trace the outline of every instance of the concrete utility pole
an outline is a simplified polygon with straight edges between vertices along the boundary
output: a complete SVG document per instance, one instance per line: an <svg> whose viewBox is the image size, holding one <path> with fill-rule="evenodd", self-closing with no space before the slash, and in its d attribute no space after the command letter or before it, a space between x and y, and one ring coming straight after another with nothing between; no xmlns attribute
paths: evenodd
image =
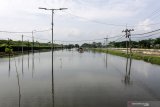
<svg viewBox="0 0 160 107"><path fill-rule="evenodd" d="M23 53L23 34L22 36L22 55Z"/></svg>
<svg viewBox="0 0 160 107"><path fill-rule="evenodd" d="M32 53L34 53L34 31L35 31L37 30L33 30L32 33Z"/></svg>
<svg viewBox="0 0 160 107"><path fill-rule="evenodd" d="M108 36L105 38L104 38L106 41L105 45L106 43L107 53L108 51L108 45L107 47L108 40Z"/></svg>
<svg viewBox="0 0 160 107"><path fill-rule="evenodd" d="M48 10L52 12L52 24L51 22L52 28L52 47L51 45L52 53L52 96L54 93L53 88L54 90L53 86L54 88L53 79L53 27L54 23L53 25L53 19L54 11L60 10L64 10L68 8L61 8L55 9L51 8L53 9L39 7L39 9Z"/></svg>
<svg viewBox="0 0 160 107"><path fill-rule="evenodd" d="M52 51L53 49L53 27L54 23L53 25L53 19L54 11L60 10L64 10L68 8L61 8L55 9L51 8L53 9L39 7L39 9L50 10L52 13L52 24L51 22L52 28Z"/></svg>
<svg viewBox="0 0 160 107"><path fill-rule="evenodd" d="M28 55L29 53L29 39L28 41Z"/></svg>
<svg viewBox="0 0 160 107"><path fill-rule="evenodd" d="M130 52L131 55L132 51L131 40L131 31L134 31L134 29L128 29L121 31L126 33L125 34L126 38L130 39L129 40L129 44ZM128 56L128 41L126 41L127 54Z"/></svg>

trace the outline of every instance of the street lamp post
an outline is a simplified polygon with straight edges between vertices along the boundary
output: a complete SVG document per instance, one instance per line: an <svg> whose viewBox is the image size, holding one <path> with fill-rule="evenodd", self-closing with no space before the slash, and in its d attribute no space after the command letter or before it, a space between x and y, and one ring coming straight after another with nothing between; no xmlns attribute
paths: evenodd
<svg viewBox="0 0 160 107"><path fill-rule="evenodd" d="M61 8L55 9L51 8L53 9L39 7L39 9L48 10L50 10L52 13L52 24L51 22L52 28L52 53L53 51L53 21L54 11L59 10L64 10L68 8Z"/></svg>

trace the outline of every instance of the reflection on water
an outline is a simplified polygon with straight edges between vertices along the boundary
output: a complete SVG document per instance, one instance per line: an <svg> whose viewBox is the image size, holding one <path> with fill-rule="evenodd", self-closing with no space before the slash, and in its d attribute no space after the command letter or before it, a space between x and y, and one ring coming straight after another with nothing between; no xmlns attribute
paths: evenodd
<svg viewBox="0 0 160 107"><path fill-rule="evenodd" d="M23 63L23 52L22 54L22 74L24 77L24 73L23 66L24 66Z"/></svg>
<svg viewBox="0 0 160 107"><path fill-rule="evenodd" d="M160 91L159 93L160 86L158 82L160 79L160 67L155 65L150 64L142 61L138 61L130 58L124 58L108 54L87 52L81 53L74 51L62 50L64 51L59 51L38 53L23 55L18 57L6 59L0 59L0 107L65 107L125 107L128 101L141 101L145 100L152 101L160 100ZM11 78L7 78L9 74ZM123 77L123 83L121 81ZM10 75L11 71L12 75Z"/></svg>
<svg viewBox="0 0 160 107"><path fill-rule="evenodd" d="M54 107L54 54L53 56L54 53L52 49L52 67L51 65L52 69L52 106Z"/></svg>
<svg viewBox="0 0 160 107"><path fill-rule="evenodd" d="M34 57L34 51L32 54L32 78L33 78L35 70L35 66Z"/></svg>
<svg viewBox="0 0 160 107"><path fill-rule="evenodd" d="M39 51L39 63L40 61L40 49Z"/></svg>
<svg viewBox="0 0 160 107"><path fill-rule="evenodd" d="M10 77L11 66L10 61L10 54L8 60L9 58L9 66L8 69L9 67L8 72L8 77Z"/></svg>
<svg viewBox="0 0 160 107"><path fill-rule="evenodd" d="M62 64L63 66L62 62L62 58L60 58L60 69L62 72Z"/></svg>
<svg viewBox="0 0 160 107"><path fill-rule="evenodd" d="M130 56L131 57L127 57L126 62L126 72L124 77L124 81L125 85L131 85L133 83L130 79L131 70L132 62L132 57Z"/></svg>
<svg viewBox="0 0 160 107"><path fill-rule="evenodd" d="M16 60L14 58L15 62L15 67L16 71L15 69L17 76L18 89L19 99L18 97L19 101L18 99L19 102L18 103L19 107L21 107L21 93L20 82L19 75L17 67Z"/></svg>
<svg viewBox="0 0 160 107"><path fill-rule="evenodd" d="M107 62L108 64L107 59L107 55L109 54L105 54L106 58L105 62L106 61L105 63L106 67L106 71L107 69Z"/></svg>
<svg viewBox="0 0 160 107"><path fill-rule="evenodd" d="M28 69L29 71L29 66L30 60L29 62L30 57L29 54L29 50L28 53Z"/></svg>

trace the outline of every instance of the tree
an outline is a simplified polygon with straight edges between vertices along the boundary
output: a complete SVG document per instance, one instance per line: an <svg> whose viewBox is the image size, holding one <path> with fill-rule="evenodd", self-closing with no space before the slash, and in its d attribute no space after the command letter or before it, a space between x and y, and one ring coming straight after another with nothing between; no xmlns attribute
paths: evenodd
<svg viewBox="0 0 160 107"><path fill-rule="evenodd" d="M74 45L76 46L74 47L79 48L79 45L77 44Z"/></svg>

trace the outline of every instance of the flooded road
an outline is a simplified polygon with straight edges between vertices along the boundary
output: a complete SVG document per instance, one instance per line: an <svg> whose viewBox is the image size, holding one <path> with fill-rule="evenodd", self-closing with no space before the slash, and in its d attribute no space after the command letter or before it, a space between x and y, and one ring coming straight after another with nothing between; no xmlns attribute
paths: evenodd
<svg viewBox="0 0 160 107"><path fill-rule="evenodd" d="M110 54L91 52L91 51L80 53L74 50L69 51L67 50L54 51L53 69L54 73L52 79L52 69L51 52L38 53L20 56L13 58L1 58L0 61L0 107L127 107L127 101L156 101L160 100L160 83L159 85L160 77L160 66L147 63L142 61L110 55ZM51 93L53 88L53 94Z"/></svg>

